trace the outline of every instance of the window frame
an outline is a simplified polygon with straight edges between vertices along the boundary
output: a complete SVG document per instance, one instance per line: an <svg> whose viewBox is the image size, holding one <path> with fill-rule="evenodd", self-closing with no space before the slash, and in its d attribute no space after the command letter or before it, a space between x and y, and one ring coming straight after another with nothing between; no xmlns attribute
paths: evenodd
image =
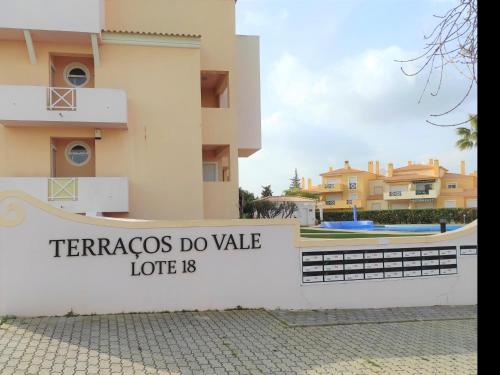
<svg viewBox="0 0 500 375"><path fill-rule="evenodd" d="M66 160L73 166L78 167L82 167L86 165L91 161L92 157L92 150L90 146L90 145L83 141L73 141L66 146L64 155L65 155ZM87 152L88 156L86 160L82 163L77 163L72 160L69 156L69 153L74 146L81 146L85 148Z"/></svg>
<svg viewBox="0 0 500 375"><path fill-rule="evenodd" d="M444 207L442 208L457 208L457 200L455 199L448 199L450 200L445 200L444 203ZM447 202L448 204L449 202L453 202L454 204L455 205L451 207L447 206Z"/></svg>
<svg viewBox="0 0 500 375"><path fill-rule="evenodd" d="M73 62L65 66L63 73L63 77L65 81L70 87L77 88L82 88L87 86L90 81L90 71L86 65L80 62ZM75 69L76 68L83 70L86 76L86 80L83 84L79 85L75 85L69 80L68 76L71 70Z"/></svg>
<svg viewBox="0 0 500 375"><path fill-rule="evenodd" d="M209 161L204 161L202 164L202 169L203 169L205 165L215 165L215 180L205 180L203 170L202 171L203 178L203 182L218 182L219 180L218 168L218 164L217 162Z"/></svg>

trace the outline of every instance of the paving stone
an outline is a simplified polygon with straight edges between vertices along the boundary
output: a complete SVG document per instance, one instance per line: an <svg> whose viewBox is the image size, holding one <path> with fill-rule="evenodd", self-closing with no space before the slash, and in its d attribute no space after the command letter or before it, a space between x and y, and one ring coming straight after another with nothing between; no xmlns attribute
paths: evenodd
<svg viewBox="0 0 500 375"><path fill-rule="evenodd" d="M0 374L160 374L164 375L213 374L313 374L353 374L357 375L386 374L475 374L477 370L477 306L428 307L387 309L299 311L279 311L247 310L168 313L100 315L90 316L8 319L0 328Z"/></svg>

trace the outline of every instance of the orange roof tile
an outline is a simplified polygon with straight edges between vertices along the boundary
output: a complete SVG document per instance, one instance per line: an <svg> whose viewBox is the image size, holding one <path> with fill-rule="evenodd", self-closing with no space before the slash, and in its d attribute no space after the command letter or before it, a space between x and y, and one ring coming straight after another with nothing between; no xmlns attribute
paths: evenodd
<svg viewBox="0 0 500 375"><path fill-rule="evenodd" d="M362 170L360 170L352 168L340 168L342 169L338 169L331 171L330 171L320 174L320 176L324 176L340 174L351 173L370 173L370 172Z"/></svg>
<svg viewBox="0 0 500 375"><path fill-rule="evenodd" d="M195 38L201 38L201 35L197 34L191 34L175 33L155 32L149 31L127 30L106 29L102 29L103 32L116 33L123 33L132 34L147 35L168 36L178 37Z"/></svg>
<svg viewBox="0 0 500 375"><path fill-rule="evenodd" d="M394 171L399 171L418 170L429 169L433 169L434 167L433 165L419 164L411 164L413 165L408 165L403 167L395 168L394 167ZM447 169L441 166L439 167L447 171Z"/></svg>

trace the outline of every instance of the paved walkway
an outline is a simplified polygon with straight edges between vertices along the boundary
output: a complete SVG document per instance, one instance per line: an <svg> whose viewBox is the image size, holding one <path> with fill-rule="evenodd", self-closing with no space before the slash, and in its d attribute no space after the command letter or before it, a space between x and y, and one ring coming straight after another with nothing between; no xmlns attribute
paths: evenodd
<svg viewBox="0 0 500 375"><path fill-rule="evenodd" d="M416 321L391 323L339 324L345 322L345 313L333 310L302 312L293 312L253 310L236 310L232 311L103 315L50 318L8 319L0 326L0 374L238 374L477 374L477 331L474 307L440 309L434 307L422 313L429 318L436 315L440 320ZM351 323L375 316L394 317L407 316L408 311L403 309L386 309L369 312L351 311L352 316L360 316L364 319L350 319ZM343 316L342 320L335 321L332 316ZM331 317L325 320L325 314Z"/></svg>

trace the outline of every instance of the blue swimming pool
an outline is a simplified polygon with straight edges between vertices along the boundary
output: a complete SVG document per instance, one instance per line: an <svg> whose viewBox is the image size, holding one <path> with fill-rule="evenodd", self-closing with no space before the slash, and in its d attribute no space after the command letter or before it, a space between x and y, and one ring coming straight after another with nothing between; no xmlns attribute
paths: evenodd
<svg viewBox="0 0 500 375"><path fill-rule="evenodd" d="M320 227L328 229L362 230L379 231L415 232L440 232L440 224L422 224L400 225L374 225L372 221L325 221L320 224ZM453 224L446 224L446 231L456 230L464 226L463 225Z"/></svg>
<svg viewBox="0 0 500 375"><path fill-rule="evenodd" d="M419 224L417 225L375 225L369 230L380 231L390 231L411 232L440 232L440 224ZM455 230L463 227L463 225L447 224L445 229L448 231Z"/></svg>

